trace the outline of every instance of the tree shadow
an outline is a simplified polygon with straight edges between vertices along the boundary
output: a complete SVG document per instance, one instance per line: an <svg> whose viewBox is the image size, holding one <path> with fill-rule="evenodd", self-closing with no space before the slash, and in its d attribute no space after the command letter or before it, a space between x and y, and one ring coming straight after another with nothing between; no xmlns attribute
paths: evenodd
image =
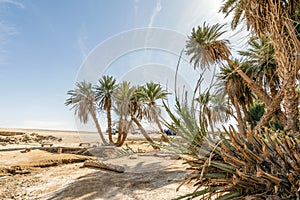
<svg viewBox="0 0 300 200"><path fill-rule="evenodd" d="M123 173L119 173L101 170L81 177L77 180L61 189L50 194L43 198L44 199L52 200L65 199L79 199L87 200L99 198L102 199L125 199L134 197L135 192L147 195L147 192L175 183L180 183L186 175L186 171L175 168L173 169L169 167L163 166L158 162L148 164L144 164L144 162L140 162ZM128 165L124 167L128 169ZM174 189L174 194L176 191L174 187Z"/></svg>

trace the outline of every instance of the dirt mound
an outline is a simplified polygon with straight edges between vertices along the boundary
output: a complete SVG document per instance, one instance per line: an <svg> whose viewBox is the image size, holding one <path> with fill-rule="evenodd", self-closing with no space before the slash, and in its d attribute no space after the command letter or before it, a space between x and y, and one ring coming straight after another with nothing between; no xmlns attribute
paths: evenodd
<svg viewBox="0 0 300 200"><path fill-rule="evenodd" d="M0 132L3 134L0 134L0 144L4 146L8 144L19 144L38 143L45 143L57 141L59 142L63 140L62 139L58 137L55 137L50 135L46 136L40 135L36 133L32 133L30 134L22 132ZM6 133L6 137L5 135Z"/></svg>
<svg viewBox="0 0 300 200"><path fill-rule="evenodd" d="M26 132L22 132L8 131L0 131L0 136L9 136L24 135L25 133Z"/></svg>
<svg viewBox="0 0 300 200"><path fill-rule="evenodd" d="M34 167L43 167L56 166L60 164L66 164L70 163L83 162L88 159L91 159L89 158L90 157L71 154L60 154L50 153L45 151L39 150L31 150L30 152L24 153L18 151L0 152L0 170L3 173L7 172L10 173L10 170L15 171L15 169L17 170L29 168Z"/></svg>

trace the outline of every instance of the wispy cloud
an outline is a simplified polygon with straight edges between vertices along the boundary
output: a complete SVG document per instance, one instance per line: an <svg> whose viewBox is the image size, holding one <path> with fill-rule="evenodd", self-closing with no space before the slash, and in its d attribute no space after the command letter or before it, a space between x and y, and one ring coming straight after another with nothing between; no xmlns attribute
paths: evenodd
<svg viewBox="0 0 300 200"><path fill-rule="evenodd" d="M150 23L149 21L148 27L152 27L156 17L158 14L162 9L161 0L158 0L156 4L156 5L155 9L154 9L152 14L150 18Z"/></svg>
<svg viewBox="0 0 300 200"><path fill-rule="evenodd" d="M86 44L85 40L86 42L87 37L83 36L78 36L77 40L77 44L84 59L87 58L88 54L87 48L85 42Z"/></svg>
<svg viewBox="0 0 300 200"><path fill-rule="evenodd" d="M81 28L81 32L80 32L78 37L77 38L77 44L81 53L83 57L83 59L86 59L88 55L88 50L86 44L86 43L88 39L87 33L85 28Z"/></svg>
<svg viewBox="0 0 300 200"><path fill-rule="evenodd" d="M0 21L0 42L3 43L7 41L7 37L10 36L15 35L17 33L16 28L12 25L6 22L2 21Z"/></svg>
<svg viewBox="0 0 300 200"><path fill-rule="evenodd" d="M0 9L1 16L2 20L0 22L0 50L1 54L0 59L0 63L2 64L4 63L6 59L5 59L7 51L4 46L9 40L10 37L16 34L17 34L17 30L15 26L12 24L4 20L5 18L5 14L3 14L5 10ZM11 5L19 7L23 9L26 7L21 3L17 1L11 0L0 0L0 5L3 4L11 4Z"/></svg>
<svg viewBox="0 0 300 200"><path fill-rule="evenodd" d="M0 4L3 3L12 4L18 6L23 9L25 8L24 4L21 3L17 1L13 0L0 0Z"/></svg>

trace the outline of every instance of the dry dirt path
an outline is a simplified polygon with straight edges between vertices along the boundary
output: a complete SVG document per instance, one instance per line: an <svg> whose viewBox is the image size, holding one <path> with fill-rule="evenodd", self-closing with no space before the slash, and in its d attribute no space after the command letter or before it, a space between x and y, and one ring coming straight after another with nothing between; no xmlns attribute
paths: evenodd
<svg viewBox="0 0 300 200"><path fill-rule="evenodd" d="M149 156L149 154L138 154L140 155L126 156L106 160L107 163L120 165L125 167L125 173L119 173L92 168L84 168L82 163L65 164L57 166L41 168L30 168L30 174L4 175L0 175L0 199L81 199L118 199L122 200L131 199L150 199L154 200L171 199L190 192L193 190L192 185L183 185L177 193L176 189L180 184L186 173L182 160L175 160L170 157L165 157ZM21 154L11 152L7 152L6 156L7 160L5 162L3 152L0 152L1 162L2 166L14 163L19 159L25 165L36 162L41 163L61 158L67 158L69 154L54 154L38 150L34 150L30 152ZM69 155L72 157L77 155Z"/></svg>

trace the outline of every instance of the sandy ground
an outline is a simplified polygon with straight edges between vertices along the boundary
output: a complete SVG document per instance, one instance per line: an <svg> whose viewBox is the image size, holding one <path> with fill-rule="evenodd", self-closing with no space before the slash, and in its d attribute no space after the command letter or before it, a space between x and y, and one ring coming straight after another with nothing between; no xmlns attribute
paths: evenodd
<svg viewBox="0 0 300 200"><path fill-rule="evenodd" d="M192 192L194 189L192 185L184 185L176 193L176 188L180 185L183 178L187 175L186 166L183 161L176 156L168 155L161 152L151 152L151 147L144 141L140 135L131 135L126 143L135 151L145 152L147 153L137 153L131 154L120 148L104 148L105 152L103 155L103 148L94 148L93 152L101 151L101 154L93 154L104 162L125 167L125 173L120 173L94 168L83 167L84 160L94 158L80 155L64 153L60 154L47 152L42 150L34 149L26 153L22 150L15 150L7 151L7 149L19 148L40 147L39 143L23 144L12 144L4 146L0 146L0 199L105 199L173 199L182 195ZM65 146L78 147L79 143L84 142L89 142L96 144L94 137L94 133L81 133L60 131L32 130L17 130L20 131L25 131L29 134L33 132L43 135L50 135L63 138L61 142L55 141L53 146ZM84 134L89 136L82 139ZM9 172L13 168L15 173ZM1 131L10 131L6 129Z"/></svg>

